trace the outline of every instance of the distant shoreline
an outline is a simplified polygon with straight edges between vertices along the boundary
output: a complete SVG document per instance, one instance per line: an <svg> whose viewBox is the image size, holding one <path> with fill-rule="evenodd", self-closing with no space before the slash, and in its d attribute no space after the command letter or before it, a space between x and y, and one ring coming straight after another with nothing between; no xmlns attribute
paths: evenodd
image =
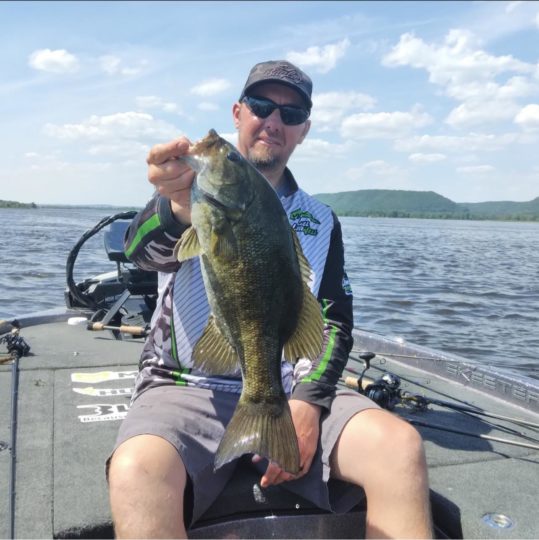
<svg viewBox="0 0 539 540"><path fill-rule="evenodd" d="M0 200L0 208L28 208L35 209L39 206L32 202L33 203L23 203L15 201L10 201Z"/></svg>

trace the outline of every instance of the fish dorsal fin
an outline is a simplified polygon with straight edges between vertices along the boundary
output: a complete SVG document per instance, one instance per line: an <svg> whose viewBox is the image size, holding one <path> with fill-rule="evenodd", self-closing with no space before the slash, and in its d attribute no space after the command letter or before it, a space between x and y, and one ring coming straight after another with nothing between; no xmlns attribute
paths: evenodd
<svg viewBox="0 0 539 540"><path fill-rule="evenodd" d="M317 300L310 290L306 283L303 283L303 300L297 326L293 334L284 346L284 353L285 359L293 363L299 358L307 358L314 360L319 356L322 350L324 324L322 314L321 307Z"/></svg>
<svg viewBox="0 0 539 540"><path fill-rule="evenodd" d="M194 227L191 226L183 232L174 249L174 254L179 261L182 262L191 258L199 256L201 253L201 248L199 240Z"/></svg>
<svg viewBox="0 0 539 540"><path fill-rule="evenodd" d="M194 366L204 372L209 374L220 375L234 374L238 372L239 366L239 361L238 356L218 327L214 316L210 315L207 325L202 335L196 344L193 351L192 357L194 361Z"/></svg>
<svg viewBox="0 0 539 540"><path fill-rule="evenodd" d="M303 250L298 236L295 230L291 229L293 239L294 243L294 247L297 255L300 271L302 279L305 283L309 282L311 275L311 268L309 263L303 252Z"/></svg>

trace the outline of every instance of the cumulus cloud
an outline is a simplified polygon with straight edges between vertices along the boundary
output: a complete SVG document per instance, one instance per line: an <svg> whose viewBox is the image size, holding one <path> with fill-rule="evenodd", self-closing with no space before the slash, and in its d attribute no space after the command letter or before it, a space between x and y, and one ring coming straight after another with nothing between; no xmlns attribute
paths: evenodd
<svg viewBox="0 0 539 540"><path fill-rule="evenodd" d="M514 122L519 125L523 128L528 130L532 130L539 129L539 104L529 104L522 108L514 118Z"/></svg>
<svg viewBox="0 0 539 540"><path fill-rule="evenodd" d="M191 93L199 96L206 97L216 95L221 93L225 91L232 86L228 80L220 78L214 78L203 82L191 88Z"/></svg>
<svg viewBox="0 0 539 540"><path fill-rule="evenodd" d="M478 165L476 166L461 166L456 169L458 173L467 174L487 174L496 171L494 167L490 165Z"/></svg>
<svg viewBox="0 0 539 540"><path fill-rule="evenodd" d="M428 114L421 111L419 107L415 107L409 112L403 112L399 111L393 112L363 113L354 114L344 119L341 126L341 135L346 138L364 139L367 138L392 138L398 136L402 136L412 131L417 128L426 126L432 122L432 118Z"/></svg>
<svg viewBox="0 0 539 540"><path fill-rule="evenodd" d="M339 127L345 115L355 110L360 110L365 111L373 109L376 103L376 99L369 95L363 93L352 91L345 91L339 92L335 91L325 93L315 94L313 97L313 109L312 118L313 126L320 131L327 131Z"/></svg>
<svg viewBox="0 0 539 540"><path fill-rule="evenodd" d="M428 71L430 82L443 88L446 95L463 103L450 113L445 121L454 127L465 127L491 122L497 122L512 119L518 107L516 100L522 97L535 94L539 89L537 78L533 76L537 69L535 65L520 61L511 55L494 56L484 51L478 38L470 31L459 29L453 29L446 36L441 44L430 44L410 33L403 34L399 41L383 59L383 65L388 67L407 66ZM515 73L504 81L498 80L507 73Z"/></svg>
<svg viewBox="0 0 539 540"><path fill-rule="evenodd" d="M78 124L66 124L62 125L46 124L44 128L45 134L55 138L71 140L105 140L115 142L120 139L134 140L144 138L152 140L173 138L178 136L180 132L173 126L165 122L156 120L151 114L136 112L125 112L102 116L93 115L86 120Z"/></svg>
<svg viewBox="0 0 539 540"><path fill-rule="evenodd" d="M287 60L303 68L312 68L321 73L327 73L336 67L338 61L345 55L346 51L350 45L350 39L346 38L336 43L329 44L322 47L318 46L309 47L304 51L300 52L296 51L289 52L286 56Z"/></svg>
<svg viewBox="0 0 539 540"><path fill-rule="evenodd" d="M47 48L34 51L29 57L28 62L31 67L38 70L53 73L65 73L74 72L79 69L79 61L76 56L63 49L52 50Z"/></svg>
<svg viewBox="0 0 539 540"><path fill-rule="evenodd" d="M413 153L408 156L409 161L416 163L432 163L441 161L446 159L448 157L444 154L438 153L427 153L429 154L421 153Z"/></svg>

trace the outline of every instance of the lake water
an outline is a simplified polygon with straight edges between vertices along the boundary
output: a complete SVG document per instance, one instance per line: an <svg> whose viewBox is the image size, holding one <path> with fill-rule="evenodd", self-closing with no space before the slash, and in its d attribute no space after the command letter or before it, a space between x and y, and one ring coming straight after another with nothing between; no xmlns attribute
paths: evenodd
<svg viewBox="0 0 539 540"><path fill-rule="evenodd" d="M358 328L458 354L488 365L503 366L539 379L539 223L532 223L372 218L341 218L346 252L346 265L354 293L355 324ZM0 319L63 305L66 260L70 250L84 232L94 226L101 218L116 213L118 209L45 208L35 209L0 209ZM74 270L75 282L104 271L115 270L115 264L106 259L101 232L83 245Z"/></svg>

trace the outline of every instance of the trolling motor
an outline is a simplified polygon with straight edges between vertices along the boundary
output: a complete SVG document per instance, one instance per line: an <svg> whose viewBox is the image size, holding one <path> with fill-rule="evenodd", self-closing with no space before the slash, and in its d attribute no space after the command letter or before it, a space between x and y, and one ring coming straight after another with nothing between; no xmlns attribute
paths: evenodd
<svg viewBox="0 0 539 540"><path fill-rule="evenodd" d="M396 375L388 372L384 373L381 377L375 380L368 379L363 376L370 367L370 362L376 355L371 352L365 352L358 355L360 359L364 361L365 366L358 379L351 377L346 377L346 385L356 388L358 392L364 395L376 403L381 407L391 411L401 399L401 392L400 388L401 382L400 378Z"/></svg>

